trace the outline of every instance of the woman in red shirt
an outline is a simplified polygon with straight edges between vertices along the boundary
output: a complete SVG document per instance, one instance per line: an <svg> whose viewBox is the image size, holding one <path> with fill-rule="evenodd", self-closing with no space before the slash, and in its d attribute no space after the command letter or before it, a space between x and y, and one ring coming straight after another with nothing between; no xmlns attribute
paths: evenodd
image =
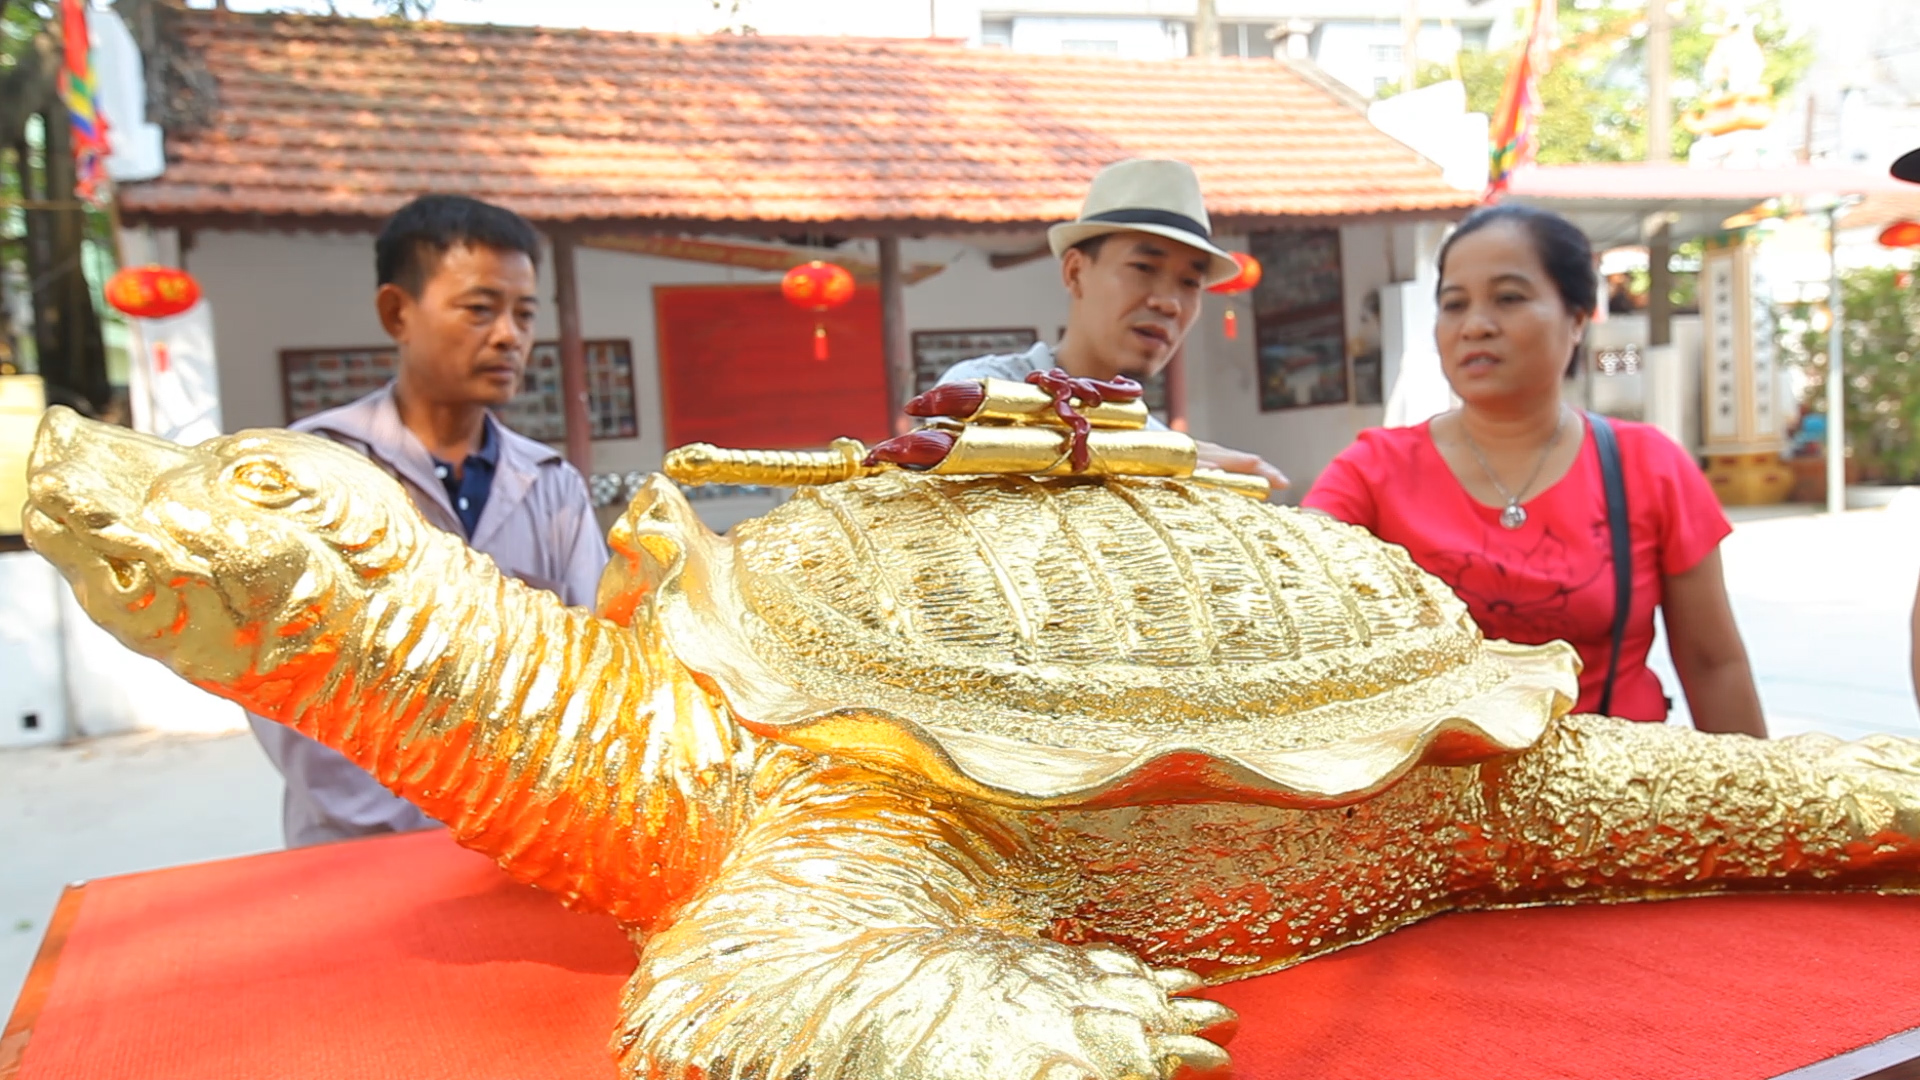
<svg viewBox="0 0 1920 1080"><path fill-rule="evenodd" d="M1446 377L1462 405L1414 428L1367 430L1320 475L1302 504L1362 527L1407 549L1415 561L1457 591L1487 636L1525 643L1567 640L1584 662L1576 712L1598 709L1609 667L1615 599L1607 508L1599 460L1586 417L1562 399L1563 373L1595 308L1598 287L1590 244L1579 230L1557 214L1504 204L1470 214L1440 250L1436 339ZM1645 662L1653 640L1655 607L1663 609L1669 646L1698 729L1766 736L1760 704L1724 586L1718 544L1732 529L1692 458L1655 428L1613 420L1621 460L1631 538L1631 600L1608 711L1627 720L1663 721L1669 709L1661 684Z"/></svg>

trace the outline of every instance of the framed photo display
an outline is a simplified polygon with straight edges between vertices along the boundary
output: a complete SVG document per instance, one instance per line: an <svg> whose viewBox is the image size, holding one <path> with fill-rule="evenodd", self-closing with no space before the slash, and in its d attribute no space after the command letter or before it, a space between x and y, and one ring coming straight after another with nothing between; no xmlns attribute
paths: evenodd
<svg viewBox="0 0 1920 1080"><path fill-rule="evenodd" d="M912 332L911 347L915 376L914 395L930 390L947 368L960 361L990 355L1024 353L1040 340L1036 329L1016 329L938 330Z"/></svg>
<svg viewBox="0 0 1920 1080"><path fill-rule="evenodd" d="M1263 275L1253 294L1260 409L1270 411L1347 402L1350 397L1345 341L1339 230L1259 231L1250 237L1250 248L1263 267Z"/></svg>
<svg viewBox="0 0 1920 1080"><path fill-rule="evenodd" d="M291 349L280 351L285 422L289 424L324 410L348 403L382 386L392 378L396 356L391 345L359 348ZM630 341L622 340L594 340L585 342L589 411L594 439L630 438L639 435ZM559 443L566 438L558 342L541 342L533 347L519 393L496 414L512 430L540 441Z"/></svg>
<svg viewBox="0 0 1920 1080"><path fill-rule="evenodd" d="M955 363L983 356L1024 353L1041 339L1034 328L1012 329L950 330L918 331L910 335L915 372L915 394L921 393L935 385L940 375ZM1165 421L1167 398L1165 369L1143 383L1143 399L1151 413ZM1065 327L1058 327L1055 336L1055 345L1065 336Z"/></svg>

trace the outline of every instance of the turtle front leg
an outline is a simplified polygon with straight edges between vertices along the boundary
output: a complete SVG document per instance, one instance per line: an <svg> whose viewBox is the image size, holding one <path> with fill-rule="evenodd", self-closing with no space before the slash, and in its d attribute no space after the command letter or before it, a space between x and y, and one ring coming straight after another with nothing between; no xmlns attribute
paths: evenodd
<svg viewBox="0 0 1920 1080"><path fill-rule="evenodd" d="M1001 1080L1194 1076L1225 1068L1226 1056L1215 1042L1231 1033L1232 1013L1213 1002L1176 996L1199 986L1199 978L1176 969L1153 969L1117 948L1069 946L1040 937L1056 887L1032 862L1016 824L989 811L956 807L940 794L869 772L780 750L761 772L771 790L721 875L647 942L624 1002L625 1022L614 1047L625 1075L650 1078L741 1076L937 1080Z"/></svg>

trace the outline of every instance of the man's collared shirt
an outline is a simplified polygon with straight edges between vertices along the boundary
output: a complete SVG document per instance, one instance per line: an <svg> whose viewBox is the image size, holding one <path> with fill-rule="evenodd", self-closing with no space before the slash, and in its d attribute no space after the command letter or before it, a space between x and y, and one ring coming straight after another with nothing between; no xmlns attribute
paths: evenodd
<svg viewBox="0 0 1920 1080"><path fill-rule="evenodd" d="M958 362L947 369L937 381L942 384L989 378L1023 382L1029 373L1049 371L1058 366L1052 347L1044 342L1037 342L1025 353L988 355ZM1166 425L1157 418L1149 415L1147 428L1154 430L1167 430Z"/></svg>
<svg viewBox="0 0 1920 1080"><path fill-rule="evenodd" d="M432 456L435 474L441 481L469 540L472 536L491 492L499 456L499 440L494 430L496 422L490 415L484 419L481 443L476 452L466 456L458 469L451 463Z"/></svg>

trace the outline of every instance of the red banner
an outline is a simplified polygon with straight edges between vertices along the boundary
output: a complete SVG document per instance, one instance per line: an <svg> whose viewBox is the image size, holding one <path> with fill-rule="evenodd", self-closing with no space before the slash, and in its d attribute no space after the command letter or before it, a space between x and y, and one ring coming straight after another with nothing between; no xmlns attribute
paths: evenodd
<svg viewBox="0 0 1920 1080"><path fill-rule="evenodd" d="M871 443L890 436L879 302L876 289L859 289L847 304L821 315L797 309L783 299L777 285L736 286L659 286L654 289L659 366L668 447L699 441L732 448L793 449L823 447L836 437L851 436ZM815 361L812 351L816 321L824 324L830 340L830 360Z"/></svg>

